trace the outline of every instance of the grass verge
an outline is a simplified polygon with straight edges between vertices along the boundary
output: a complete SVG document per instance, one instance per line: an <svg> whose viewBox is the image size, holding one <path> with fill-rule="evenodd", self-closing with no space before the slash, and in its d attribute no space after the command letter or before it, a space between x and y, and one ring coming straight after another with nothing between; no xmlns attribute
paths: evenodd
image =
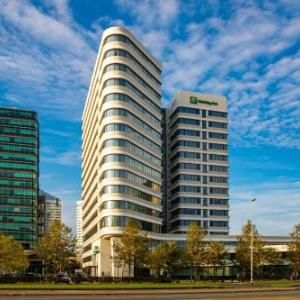
<svg viewBox="0 0 300 300"><path fill-rule="evenodd" d="M152 289L171 289L216 288L246 288L250 287L249 283L213 282L211 281L199 282L179 281L181 282L165 283L144 283L146 282L138 283L92 283L70 284L71 285L65 284L39 283L28 283L6 284L0 284L0 290L117 290ZM259 281L255 281L254 287L283 288L287 288L291 287L300 286L300 280L295 281L283 280L272 281L266 280Z"/></svg>

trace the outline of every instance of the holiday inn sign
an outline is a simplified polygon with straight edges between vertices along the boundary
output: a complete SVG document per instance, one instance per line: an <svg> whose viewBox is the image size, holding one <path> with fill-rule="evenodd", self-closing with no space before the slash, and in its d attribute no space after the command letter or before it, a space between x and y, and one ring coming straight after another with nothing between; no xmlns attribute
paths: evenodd
<svg viewBox="0 0 300 300"><path fill-rule="evenodd" d="M215 105L215 106L219 104L218 103L214 101L210 101L201 99L195 96L190 96L190 103L193 104L200 104Z"/></svg>

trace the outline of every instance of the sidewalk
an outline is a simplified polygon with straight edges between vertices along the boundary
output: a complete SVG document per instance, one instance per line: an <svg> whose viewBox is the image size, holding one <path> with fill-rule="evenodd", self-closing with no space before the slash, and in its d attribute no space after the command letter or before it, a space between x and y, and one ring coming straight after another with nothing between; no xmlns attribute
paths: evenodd
<svg viewBox="0 0 300 300"><path fill-rule="evenodd" d="M0 297L7 296L70 296L74 295L79 296L95 296L100 295L104 296L115 295L157 295L186 294L212 293L233 292L231 293L240 292L256 292L279 291L283 291L296 290L296 288L264 288L254 287L252 288L227 288L201 289L197 288L185 289L152 289L118 290L0 290Z"/></svg>

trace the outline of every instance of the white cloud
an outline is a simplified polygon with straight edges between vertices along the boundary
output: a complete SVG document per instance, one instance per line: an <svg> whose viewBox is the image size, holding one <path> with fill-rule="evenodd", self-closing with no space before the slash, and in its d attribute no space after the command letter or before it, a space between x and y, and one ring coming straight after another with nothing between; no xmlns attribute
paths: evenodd
<svg viewBox="0 0 300 300"><path fill-rule="evenodd" d="M38 7L27 1L22 2L5 0L1 2L0 18L5 26L1 26L2 43L0 53L0 80L9 80L11 87L3 100L13 104L25 102L29 107L38 108L44 113L79 121L96 55L94 48L99 41L103 23L108 25L121 24L132 30L163 64L163 88L167 97L171 98L178 88L188 89L215 94L227 95L229 100L231 138L232 144L245 146L263 144L285 147L299 147L299 126L295 120L299 115L299 79L300 51L288 56L282 56L282 51L293 46L299 37L300 27L300 20L297 16L287 17L283 14L279 16L276 11L277 6L268 2L263 9L252 2L248 5L243 5L237 1L232 1L229 8L230 14L227 19L220 16L220 3L216 1L213 9L200 3L186 2L173 0L159 1L116 0L115 2L124 14L130 14L134 21L127 25L122 20L101 16L91 24L91 29L84 28L74 20L67 0L46 1ZM193 19L183 24L180 18L192 15ZM196 21L199 14L205 16L202 22ZM33 85L35 97L31 98ZM18 91L17 86L22 86L22 92Z"/></svg>
<svg viewBox="0 0 300 300"><path fill-rule="evenodd" d="M72 131L67 131L57 130L49 128L44 129L42 128L40 129L44 132L43 133L48 135L49 134L55 136L70 138L74 136L73 135Z"/></svg>
<svg viewBox="0 0 300 300"><path fill-rule="evenodd" d="M28 1L17 1L11 0L0 2L1 41L0 48L0 79L9 85L9 91L4 97L4 101L11 103L26 103L26 106L56 117L62 117L74 120L79 120L86 95L86 90L92 71L93 64L97 53L88 42L91 32L77 25L72 19L63 1L56 1L64 8L59 8L59 19L34 6Z"/></svg>
<svg viewBox="0 0 300 300"><path fill-rule="evenodd" d="M262 235L286 235L292 232L293 226L299 223L299 212L294 208L298 207L300 199L300 183L299 179L294 179L282 177L278 177L271 181L259 182L252 184L247 184L239 186L233 186L231 190L231 233L238 234L240 231L242 224L245 224L248 219L253 219ZM256 198L256 202L250 202L251 198Z"/></svg>
<svg viewBox="0 0 300 300"><path fill-rule="evenodd" d="M68 166L73 166L80 165L81 157L81 153L79 150L75 150L59 151L58 150L54 151L53 149L46 151L47 154L43 155L45 152L43 147L42 149L41 162L54 163L59 165Z"/></svg>
<svg viewBox="0 0 300 300"><path fill-rule="evenodd" d="M21 3L18 1L10 0L1 2L1 9L0 11L3 18L8 22L12 24L21 31L29 35L48 46L51 46L55 48L63 47L64 51L80 54L84 52L89 52L90 50L83 39L74 32L71 28L51 17L41 12L35 7L25 2Z"/></svg>
<svg viewBox="0 0 300 300"><path fill-rule="evenodd" d="M166 87L172 94L178 86L189 89L195 87L204 92L225 94L229 97L230 117L233 143L246 145L267 144L290 147L300 147L300 143L295 138L300 132L295 132L294 127L287 127L285 122L292 111L285 110L299 107L298 83L293 83L293 73L297 66L299 58L299 52L288 58L283 58L281 63L277 62L268 66L268 57L280 54L282 50L292 46L298 33L293 31L295 35L287 34L287 28L292 27L295 21L286 22L270 12L264 12L256 7L239 10L228 20L208 20L207 24L213 24L217 34L204 36L209 29L196 24L189 27L189 34L187 40L175 44L173 55L168 63L166 73L167 83ZM279 80L290 83L289 95L283 95L284 89L276 91L276 86L281 86ZM260 66L256 62L257 58L261 60ZM277 64L278 74L273 70ZM282 74L280 67L285 69ZM241 78L246 72L247 76ZM273 107L277 108L271 113ZM275 92L269 91L275 88Z"/></svg>

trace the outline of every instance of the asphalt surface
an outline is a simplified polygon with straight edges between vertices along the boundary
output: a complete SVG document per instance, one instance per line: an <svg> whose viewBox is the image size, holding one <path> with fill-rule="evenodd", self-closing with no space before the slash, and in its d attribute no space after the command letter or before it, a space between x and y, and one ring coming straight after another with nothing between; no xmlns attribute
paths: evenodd
<svg viewBox="0 0 300 300"><path fill-rule="evenodd" d="M181 293L175 294L170 294L160 295L156 294L140 295L87 295L77 296L73 295L55 296L56 295L47 296L0 296L0 299L31 300L85 300L89 299L96 300L110 299L131 300L150 300L154 299L159 300L170 300L168 299L177 300L181 299L188 300L192 300L203 299L207 300L222 299L276 299L289 300L300 299L300 290L286 290L284 291L267 291L245 292L225 292L213 293L215 292L207 293L189 293L185 294Z"/></svg>

